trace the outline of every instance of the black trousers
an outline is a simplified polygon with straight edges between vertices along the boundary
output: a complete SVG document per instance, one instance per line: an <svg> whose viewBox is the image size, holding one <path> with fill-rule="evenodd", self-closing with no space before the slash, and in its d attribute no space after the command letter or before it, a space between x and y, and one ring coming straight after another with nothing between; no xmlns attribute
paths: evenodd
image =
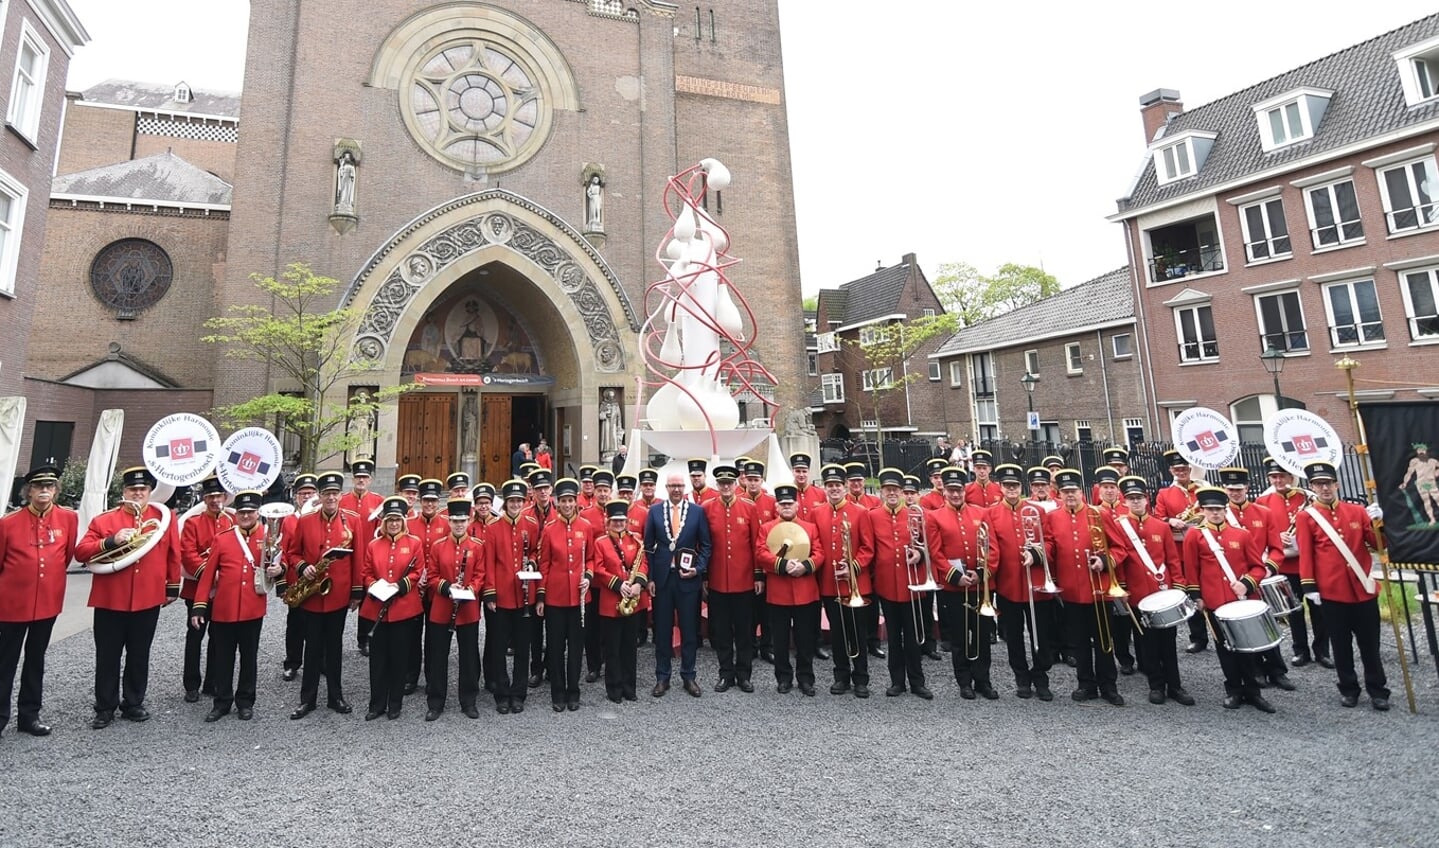
<svg viewBox="0 0 1439 848"><path fill-rule="evenodd" d="M580 607L557 607L546 604L543 621L547 635L548 651L548 671L551 685L552 703L578 702L580 695L579 683L584 639L580 623Z"/></svg>
<svg viewBox="0 0 1439 848"><path fill-rule="evenodd" d="M991 633L995 625L993 618L977 614L982 598L979 592L951 592L940 590L939 604L952 623L951 646L951 660L956 681L962 688L977 685L984 687L991 686Z"/></svg>
<svg viewBox="0 0 1439 848"><path fill-rule="evenodd" d="M529 629L529 668L531 676L542 676L546 674L548 669L548 660L546 636L547 628L545 618L535 615L532 610L532 616L527 620Z"/></svg>
<svg viewBox="0 0 1439 848"><path fill-rule="evenodd" d="M367 618L362 615L357 615L357 645L362 647L368 644L375 624L375 620Z"/></svg>
<svg viewBox="0 0 1439 848"><path fill-rule="evenodd" d="M1346 603L1329 600L1323 600L1324 616L1341 694L1357 696L1361 691L1354 663L1354 644L1357 642L1364 669L1364 690L1373 698L1391 696L1379 651L1380 616L1377 598L1357 603Z"/></svg>
<svg viewBox="0 0 1439 848"><path fill-rule="evenodd" d="M909 686L924 686L925 680L922 664L922 643L916 630L912 603L879 599L885 621L888 647L887 662L892 686L905 687L907 678Z"/></svg>
<svg viewBox="0 0 1439 848"><path fill-rule="evenodd" d="M817 644L816 637L820 606L817 601L806 604L791 606L770 603L767 605L775 659L774 667L776 680L781 683L798 681L802 685L813 686L815 681L813 664ZM792 637L795 647L795 662L791 664L789 649Z"/></svg>
<svg viewBox="0 0 1439 848"><path fill-rule="evenodd" d="M1000 624L1007 647L1009 665L1014 675L1017 686L1049 686L1048 676L1055 658L1055 609L1060 603L1046 594L1043 600L1035 599L1034 620L1030 620L1029 602L1015 602L997 596ZM1032 639L1038 644L1037 650L1033 648Z"/></svg>
<svg viewBox="0 0 1439 848"><path fill-rule="evenodd" d="M243 707L253 707L256 696L258 650L263 618L240 622L211 622L210 641L213 652L211 671L213 677L214 707L228 710L233 704ZM235 682L235 666L237 652L239 657L239 679Z"/></svg>
<svg viewBox="0 0 1439 848"><path fill-rule="evenodd" d="M303 614L298 608L287 608L285 636L285 656L282 667L287 670L299 670L303 664L305 633L305 626Z"/></svg>
<svg viewBox="0 0 1439 848"><path fill-rule="evenodd" d="M1285 575L1296 597L1301 599L1302 607L1307 608L1309 620L1312 624L1313 638L1311 643L1303 608L1287 617L1291 632L1294 655L1298 657L1330 657L1330 646L1327 629L1324 618L1324 607L1316 604L1304 598L1300 574Z"/></svg>
<svg viewBox="0 0 1439 848"><path fill-rule="evenodd" d="M1109 617L1109 606L1066 602L1063 608L1069 645L1075 656L1078 688L1103 692L1117 691L1117 670L1112 653L1101 649L1099 634L1099 621L1095 614Z"/></svg>
<svg viewBox="0 0 1439 848"><path fill-rule="evenodd" d="M96 651L95 708L97 713L106 713L143 706L148 684L150 651L160 611L159 606L146 610L127 612L95 608L93 629ZM123 688L121 667L122 655L124 659Z"/></svg>
<svg viewBox="0 0 1439 848"><path fill-rule="evenodd" d="M18 724L22 726L38 722L43 700L43 680L45 668L45 658L56 617L30 622L0 623L0 729L8 724L15 675L23 647L24 657L18 701Z"/></svg>
<svg viewBox="0 0 1439 848"><path fill-rule="evenodd" d="M1133 666L1136 661L1136 651L1131 647L1135 636L1132 622L1128 614L1120 615L1114 612L1111 606L1110 626L1114 649L1113 654L1117 663L1127 666Z"/></svg>
<svg viewBox="0 0 1439 848"><path fill-rule="evenodd" d="M443 709L447 699L449 658L451 631L448 624L438 624L425 620L425 648L427 699L429 708L435 710ZM457 688L459 702L462 708L474 707L479 689L480 664L479 659L479 621L470 624L458 625L454 630L458 661L458 675Z"/></svg>
<svg viewBox="0 0 1439 848"><path fill-rule="evenodd" d="M878 616L871 616L867 623L866 632L866 647L870 649L878 649L881 644L878 627ZM868 598L873 606L881 599L876 595L872 594Z"/></svg>
<svg viewBox="0 0 1439 848"><path fill-rule="evenodd" d="M322 613L299 609L305 633L300 703L314 705L317 699L319 680L322 672L326 678L328 703L333 703L343 698L342 679L342 656L343 636L348 610L343 607L334 611Z"/></svg>
<svg viewBox="0 0 1439 848"><path fill-rule="evenodd" d="M1288 668L1279 646L1275 646L1267 651L1255 655L1258 672L1262 675L1273 677L1287 674Z"/></svg>
<svg viewBox="0 0 1439 848"><path fill-rule="evenodd" d="M754 644L756 654L763 650L773 650L773 640L769 628L769 619L767 611L767 600L765 594L761 593L755 597L755 615L758 625L758 631Z"/></svg>
<svg viewBox="0 0 1439 848"><path fill-rule="evenodd" d="M1181 687L1177 656L1177 634L1179 626L1168 628L1146 628L1136 636L1136 644L1141 668L1146 677L1151 690L1163 690L1172 691Z"/></svg>
<svg viewBox="0 0 1439 848"><path fill-rule="evenodd" d="M1197 613L1188 620L1189 641L1202 647L1209 644L1209 636L1204 617Z"/></svg>
<svg viewBox="0 0 1439 848"><path fill-rule="evenodd" d="M522 609L498 609L486 612L486 653L491 659L490 675L494 683L494 695L497 702L511 700L524 701L528 693L527 676L530 665L530 622L534 618L524 618ZM513 649L512 668L507 661L506 651L509 647Z"/></svg>
<svg viewBox="0 0 1439 848"><path fill-rule="evenodd" d="M822 602L826 617L830 623L831 651L834 670L833 675L834 682L853 683L867 686L869 682L867 638L869 620L875 617L872 613L874 606L873 601L867 607L853 608L843 605L837 597L823 597ZM854 659L850 660L850 653L858 654Z"/></svg>
<svg viewBox="0 0 1439 848"><path fill-rule="evenodd" d="M428 674L428 666L422 646L427 642L425 634L429 619L429 612L431 604L431 592L425 589L422 593L422 623L419 627L413 628L407 663L407 674L405 680L408 685L418 686L421 670Z"/></svg>
<svg viewBox="0 0 1439 848"><path fill-rule="evenodd" d="M1230 650L1224 631L1210 617L1210 622L1214 629L1215 647L1224 677L1226 694L1250 697L1259 695L1260 689L1258 682L1258 665L1254 654ZM1205 610L1200 615L1211 616L1210 611ZM1204 621L1201 617L1199 626L1204 627ZM1199 614L1193 618L1200 618Z"/></svg>
<svg viewBox="0 0 1439 848"><path fill-rule="evenodd" d="M590 600L586 603L586 623L584 635L584 645L585 667L588 672L595 672L599 671L606 655L603 645L603 639L601 619L599 612L598 593L592 591Z"/></svg>
<svg viewBox="0 0 1439 848"><path fill-rule="evenodd" d="M193 615L194 601L186 600L185 633L185 643L182 678L183 685L186 691L199 691L207 695L213 694L212 684L209 678L213 660L213 643L205 643L205 638L208 628L208 621L203 621L199 628L192 627L190 621ZM205 644L205 664L202 670L201 662L202 644Z"/></svg>
<svg viewBox="0 0 1439 848"><path fill-rule="evenodd" d="M402 708L404 687L409 678L409 668L412 641L418 638L423 616L413 616L404 620L378 622L371 631L369 665L370 687L369 711L397 713Z"/></svg>
<svg viewBox="0 0 1439 848"><path fill-rule="evenodd" d="M720 592L711 590L708 595L708 632L719 663L719 679L732 682L751 679L755 652L755 629L756 595L752 592Z"/></svg>
<svg viewBox="0 0 1439 848"><path fill-rule="evenodd" d="M605 681L607 693L610 697L635 697L637 693L637 642L641 616L636 614L628 616L603 617L600 621L605 651ZM713 600L715 593L710 593Z"/></svg>
<svg viewBox="0 0 1439 848"><path fill-rule="evenodd" d="M933 650L937 648L937 641L935 637L936 607L935 596L940 593L932 592L927 592L921 595L921 617L924 627L924 631L921 635L921 641L925 650Z"/></svg>

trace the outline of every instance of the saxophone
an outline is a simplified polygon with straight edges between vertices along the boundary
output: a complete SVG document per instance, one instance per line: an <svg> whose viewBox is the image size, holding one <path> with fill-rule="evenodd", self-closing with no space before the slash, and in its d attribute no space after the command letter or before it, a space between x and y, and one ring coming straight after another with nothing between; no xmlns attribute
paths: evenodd
<svg viewBox="0 0 1439 848"><path fill-rule="evenodd" d="M327 573L335 558L327 556L320 559L314 566L312 574L309 578L304 577L305 563L301 562L297 568L297 581L287 588L281 599L291 608L298 607L314 595L327 596L332 589L332 581ZM353 537L353 533L347 526L344 547L349 547Z"/></svg>
<svg viewBox="0 0 1439 848"><path fill-rule="evenodd" d="M640 570L644 554L643 545L639 545L635 556L630 568L626 581L638 585L644 582L643 577ZM638 594L631 598L620 598L617 607L617 611L620 616L630 616L636 612L642 595Z"/></svg>

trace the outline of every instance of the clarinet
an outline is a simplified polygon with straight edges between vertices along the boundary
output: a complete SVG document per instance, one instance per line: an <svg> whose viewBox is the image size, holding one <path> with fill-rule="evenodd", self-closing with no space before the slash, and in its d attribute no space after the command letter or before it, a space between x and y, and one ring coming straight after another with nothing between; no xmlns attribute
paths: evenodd
<svg viewBox="0 0 1439 848"><path fill-rule="evenodd" d="M372 634L376 633L381 625L386 622L388 609L398 595L398 593L382 603L376 617L376 620L371 632ZM416 560L412 559L406 566L401 575L400 580L404 580L408 575Z"/></svg>
<svg viewBox="0 0 1439 848"><path fill-rule="evenodd" d="M522 618L531 618L531 596L530 581L521 579L522 593ZM522 531L523 547L523 552L521 566L521 571L530 571L532 561L530 557L530 536Z"/></svg>
<svg viewBox="0 0 1439 848"><path fill-rule="evenodd" d="M585 625L585 591L579 591L579 618L580 628L583 632ZM582 539L580 548L581 556L581 574L577 586L583 583L584 579L584 560L585 540Z"/></svg>

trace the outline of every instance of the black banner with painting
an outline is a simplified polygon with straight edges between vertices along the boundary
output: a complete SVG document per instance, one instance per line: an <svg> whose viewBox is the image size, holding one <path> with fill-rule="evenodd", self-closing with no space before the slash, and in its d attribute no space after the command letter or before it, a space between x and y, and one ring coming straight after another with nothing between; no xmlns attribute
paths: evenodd
<svg viewBox="0 0 1439 848"><path fill-rule="evenodd" d="M1391 562L1404 567L1431 570L1439 569L1439 455L1439 403L1426 401L1360 405L1379 501L1384 510L1386 538Z"/></svg>

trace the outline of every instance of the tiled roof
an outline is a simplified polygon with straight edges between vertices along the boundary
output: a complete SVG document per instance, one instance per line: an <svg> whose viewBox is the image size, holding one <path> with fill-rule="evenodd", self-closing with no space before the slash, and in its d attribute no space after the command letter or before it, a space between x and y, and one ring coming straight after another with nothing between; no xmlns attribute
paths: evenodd
<svg viewBox="0 0 1439 848"><path fill-rule="evenodd" d="M900 300L910 273L910 266L906 261L896 265L878 269L870 275L844 284L840 290L845 292L844 313L839 325L846 326L897 313Z"/></svg>
<svg viewBox="0 0 1439 848"><path fill-rule="evenodd" d="M1249 174L1299 160L1439 117L1439 101L1412 108L1407 106L1393 52L1439 34L1439 14L1435 14L1324 57L1213 102L1173 116L1163 134L1169 137L1189 129L1219 134L1203 166L1195 177L1159 187L1152 160L1145 164L1129 197L1117 201L1121 213L1206 190ZM1335 91L1313 138L1266 153L1262 149L1253 105L1304 86Z"/></svg>
<svg viewBox="0 0 1439 848"><path fill-rule="evenodd" d="M232 186L218 177L191 164L169 152L57 177L52 181L52 195L62 194L168 203L227 205L231 203Z"/></svg>
<svg viewBox="0 0 1439 848"><path fill-rule="evenodd" d="M241 97L239 93L192 89L190 102L179 102L174 99L176 85L139 82L128 80L110 79L97 84L82 92L82 101L123 106L142 110L149 109L171 112L224 116L238 118L240 114Z"/></svg>
<svg viewBox="0 0 1439 848"><path fill-rule="evenodd" d="M819 297L823 302L827 323L842 323L847 301L848 292L842 288L824 289L819 293ZM818 332L828 332L831 328L827 326L818 328Z"/></svg>
<svg viewBox="0 0 1439 848"><path fill-rule="evenodd" d="M934 356L941 356L970 351L998 349L1019 342L1066 335L1074 330L1133 318L1134 310L1129 267L1125 266L1044 299L999 316L962 329L943 344Z"/></svg>

